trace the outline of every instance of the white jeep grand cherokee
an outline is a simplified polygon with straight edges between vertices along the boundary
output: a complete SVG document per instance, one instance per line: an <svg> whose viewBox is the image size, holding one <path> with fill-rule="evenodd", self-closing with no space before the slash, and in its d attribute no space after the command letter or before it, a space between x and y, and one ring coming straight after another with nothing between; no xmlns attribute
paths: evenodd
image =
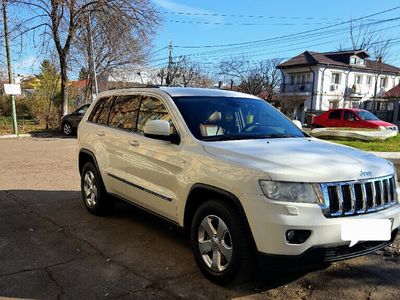
<svg viewBox="0 0 400 300"><path fill-rule="evenodd" d="M100 94L91 106L79 126L79 164L83 200L88 210L95 214L104 214L113 208L115 196L141 207L187 229L190 234L195 258L201 271L214 282L223 284L249 274L256 254L259 262L276 262L278 257L299 267L299 262L327 262L359 256L380 249L394 240L400 226L400 207L398 197L397 178L393 164L370 154L310 137L269 104L257 97L235 92L209 89L163 88L137 88L111 91ZM350 241L342 239L343 225L348 220L378 220L390 220L389 237L384 241L361 241L350 248Z"/></svg>

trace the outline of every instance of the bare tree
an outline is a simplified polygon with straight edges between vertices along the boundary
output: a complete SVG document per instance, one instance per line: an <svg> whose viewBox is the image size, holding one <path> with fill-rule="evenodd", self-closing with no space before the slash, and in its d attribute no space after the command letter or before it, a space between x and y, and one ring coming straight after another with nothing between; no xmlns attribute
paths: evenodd
<svg viewBox="0 0 400 300"><path fill-rule="evenodd" d="M240 91L258 96L261 92L265 91L267 95L267 101L271 101L274 94L280 83L280 74L276 68L276 67L282 60L275 58L276 59L263 60L255 63L243 58L232 58L232 59L221 62L219 66L220 71L219 73L229 80L233 80L237 82Z"/></svg>
<svg viewBox="0 0 400 300"><path fill-rule="evenodd" d="M42 0L13 0L13 3L27 8L34 14L34 18L27 14L29 19L25 20L26 31L22 33L42 29L43 41L47 38L51 38L58 54L61 76L61 87L62 111L64 115L68 112L67 86L68 74L68 62L72 46L78 32L87 25L87 18L90 13L105 16L110 16L110 24L118 20L116 27L121 28L117 25L125 23L129 25L129 30L139 39L147 42L149 35L153 33L154 26L157 22L157 12L150 4L148 0L137 1L129 0L115 0L111 1L101 0L52 0L48 1Z"/></svg>
<svg viewBox="0 0 400 300"><path fill-rule="evenodd" d="M94 71L98 74L100 78L106 78L108 74L112 72L112 70L125 68L132 69L136 66L144 63L150 46L149 40L141 40L130 30L131 25L120 19L118 14L111 12L107 15L95 11L86 19L87 26L80 29L77 33L73 51L78 52L74 55L76 63L88 70L87 75L87 83L86 98L90 98L93 93ZM97 46L93 49L92 44Z"/></svg>
<svg viewBox="0 0 400 300"><path fill-rule="evenodd" d="M207 75L201 70L200 65L197 61L193 61L186 56L180 56L177 61L172 61L167 67L161 68L157 74L157 78L161 85L165 84L172 86L176 85L185 87L190 86L201 86L210 85L210 80Z"/></svg>
<svg viewBox="0 0 400 300"><path fill-rule="evenodd" d="M352 44L352 49L357 50L362 49L368 52L371 58L369 62L369 67L373 70L374 74L374 90L372 110L373 112L375 108L375 101L377 97L378 89L378 81L382 72L384 62L388 57L390 53L391 48L393 45L393 39L388 35L382 31L376 29L376 26L362 22L357 25L350 21L349 31L350 35L350 40Z"/></svg>

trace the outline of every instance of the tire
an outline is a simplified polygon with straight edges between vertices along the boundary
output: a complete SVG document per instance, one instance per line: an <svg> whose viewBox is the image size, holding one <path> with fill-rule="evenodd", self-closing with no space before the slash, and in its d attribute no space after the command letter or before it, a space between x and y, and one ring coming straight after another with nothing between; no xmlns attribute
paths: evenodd
<svg viewBox="0 0 400 300"><path fill-rule="evenodd" d="M62 128L61 128L64 135L67 136L71 136L73 133L73 128L71 124L67 121L66 121L62 123Z"/></svg>
<svg viewBox="0 0 400 300"><path fill-rule="evenodd" d="M213 282L220 285L224 285L234 281L238 283L248 280L252 274L254 266L254 247L249 237L250 235L243 222L242 217L238 211L234 207L219 200L210 200L201 205L195 213L191 228L191 242L197 264L204 275ZM212 233L215 236L211 237Z"/></svg>
<svg viewBox="0 0 400 300"><path fill-rule="evenodd" d="M112 213L113 209L115 205L115 200L109 196L105 188L98 170L95 165L91 162L87 162L82 169L81 176L81 186L82 198L85 205L88 211L93 214L101 216L106 215Z"/></svg>

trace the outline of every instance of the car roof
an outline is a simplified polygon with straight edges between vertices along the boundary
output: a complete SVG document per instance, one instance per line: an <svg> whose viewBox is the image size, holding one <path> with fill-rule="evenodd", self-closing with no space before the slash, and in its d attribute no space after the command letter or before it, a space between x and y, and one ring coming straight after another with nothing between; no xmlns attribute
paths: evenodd
<svg viewBox="0 0 400 300"><path fill-rule="evenodd" d="M219 97L230 97L251 98L258 98L256 96L229 90L225 90L214 88L202 88L182 87L160 87L160 89L167 93L172 97L198 96Z"/></svg>
<svg viewBox="0 0 400 300"><path fill-rule="evenodd" d="M197 96L218 97L233 97L240 98L261 99L253 95L238 92L229 90L224 90L215 88L203 88L181 87L163 87L139 87L135 88L119 89L111 90L103 92L98 95L97 99L104 96L111 96L117 94L124 95L128 95L133 92L151 92L160 93L160 90L166 93L172 97L193 97Z"/></svg>

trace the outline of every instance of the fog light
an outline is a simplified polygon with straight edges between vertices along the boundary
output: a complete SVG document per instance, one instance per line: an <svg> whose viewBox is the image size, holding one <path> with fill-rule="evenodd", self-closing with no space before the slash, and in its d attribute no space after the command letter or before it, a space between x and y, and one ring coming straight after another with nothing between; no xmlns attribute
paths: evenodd
<svg viewBox="0 0 400 300"><path fill-rule="evenodd" d="M311 235L311 231L309 230L288 230L285 235L286 237L286 242L290 244L301 244L305 242L310 236Z"/></svg>
<svg viewBox="0 0 400 300"><path fill-rule="evenodd" d="M288 230L286 233L286 239L287 241L291 241L295 236L295 231L293 230Z"/></svg>

